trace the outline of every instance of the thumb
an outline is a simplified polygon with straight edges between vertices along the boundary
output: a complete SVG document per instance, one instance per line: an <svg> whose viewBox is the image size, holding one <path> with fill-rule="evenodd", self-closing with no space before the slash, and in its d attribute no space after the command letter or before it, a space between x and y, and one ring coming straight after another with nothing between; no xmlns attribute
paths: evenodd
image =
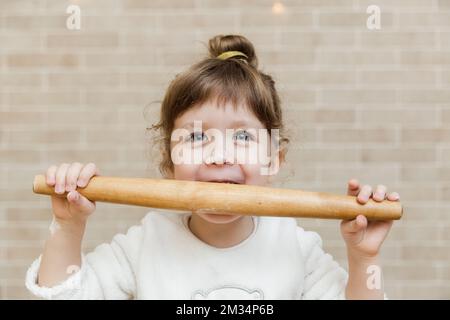
<svg viewBox="0 0 450 320"><path fill-rule="evenodd" d="M353 220L343 221L341 225L342 231L345 233L356 233L360 231L365 228L366 228L367 224L367 220L365 216L361 215L359 215Z"/></svg>
<svg viewBox="0 0 450 320"><path fill-rule="evenodd" d="M85 213L90 213L94 211L95 209L95 204L96 203L92 202L75 190L71 190L67 195L67 199L70 205L75 209L80 212Z"/></svg>

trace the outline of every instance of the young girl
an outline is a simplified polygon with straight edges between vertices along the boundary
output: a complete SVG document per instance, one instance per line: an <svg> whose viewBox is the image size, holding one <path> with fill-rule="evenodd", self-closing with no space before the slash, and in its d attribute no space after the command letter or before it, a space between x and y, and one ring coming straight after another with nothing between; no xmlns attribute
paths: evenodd
<svg viewBox="0 0 450 320"><path fill-rule="evenodd" d="M349 272L341 268L330 255L323 251L321 239L317 233L306 231L296 225L296 219L235 215L231 212L217 212L209 211L182 213L150 211L138 226L131 227L126 235L117 234L110 244L103 244L85 256L81 251L82 240L88 218L95 210L95 204L76 191L76 187L85 187L93 176L100 174L94 163L84 164L75 163L49 167L46 174L47 184L54 187L57 194L67 193L66 197L52 197L53 221L43 254L33 262L27 273L26 286L35 296L51 299L381 299L385 298L382 286L370 285L368 270L379 270L379 250L393 222L389 221L368 222L362 214L352 221L341 221L341 231L347 247ZM263 139L254 132L264 130L271 138L273 129L278 130L277 149L270 151L270 165L284 162L288 138L285 136L279 99L272 78L258 70L254 47L245 37L236 35L215 36L209 42L209 57L192 66L172 81L162 102L161 119L154 127L161 135L162 157L160 169L165 178L173 179L222 182L259 185L270 185L272 174L262 174L263 163L236 162L235 151L245 152L262 146ZM386 193L386 186L378 185L374 192L369 185L360 185L356 179L350 179L347 192L363 205L371 197L376 201L399 201L398 193ZM201 156L201 162L175 161L175 148L179 147ZM232 143L220 148L210 132L224 133L232 129ZM176 131L179 142L173 138Z"/></svg>

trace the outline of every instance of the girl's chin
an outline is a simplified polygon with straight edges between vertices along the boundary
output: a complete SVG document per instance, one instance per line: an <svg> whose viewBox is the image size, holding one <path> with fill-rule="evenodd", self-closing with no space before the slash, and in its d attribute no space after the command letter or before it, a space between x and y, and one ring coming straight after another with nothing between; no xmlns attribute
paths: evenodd
<svg viewBox="0 0 450 320"><path fill-rule="evenodd" d="M197 213L201 218L210 223L221 224L225 224L233 222L239 219L242 216L236 215L226 214L206 213Z"/></svg>

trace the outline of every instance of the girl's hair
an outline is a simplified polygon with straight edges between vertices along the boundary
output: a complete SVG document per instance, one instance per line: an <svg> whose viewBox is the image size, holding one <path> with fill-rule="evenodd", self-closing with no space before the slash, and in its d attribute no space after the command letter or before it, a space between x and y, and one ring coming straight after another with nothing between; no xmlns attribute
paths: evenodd
<svg viewBox="0 0 450 320"><path fill-rule="evenodd" d="M240 35L217 35L209 40L209 56L191 66L185 71L176 75L169 85L161 105L159 122L146 129L156 131L157 135L154 140L157 144L162 158L159 164L159 170L164 177L173 172L173 165L170 152L171 136L176 118L191 108L213 100L218 106L222 106L229 102L236 108L240 104L246 105L268 130L273 129L279 129L279 150L283 160L287 150L286 146L289 142L283 123L279 96L275 88L275 83L271 76L258 70L258 62L254 47L248 39ZM236 56L223 60L216 57L227 51L240 51L248 57Z"/></svg>

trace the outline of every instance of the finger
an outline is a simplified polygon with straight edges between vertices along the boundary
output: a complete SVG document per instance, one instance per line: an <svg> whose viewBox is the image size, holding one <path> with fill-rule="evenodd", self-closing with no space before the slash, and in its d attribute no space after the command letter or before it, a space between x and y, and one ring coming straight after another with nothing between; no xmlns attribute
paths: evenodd
<svg viewBox="0 0 450 320"><path fill-rule="evenodd" d="M355 218L356 219L343 221L341 225L343 230L344 231L348 233L354 233L358 232L367 227L367 219L364 215L359 215Z"/></svg>
<svg viewBox="0 0 450 320"><path fill-rule="evenodd" d="M374 193L372 198L376 201L380 202L384 200L385 200L386 192L387 187L383 185L378 185Z"/></svg>
<svg viewBox="0 0 450 320"><path fill-rule="evenodd" d="M372 187L369 185L364 185L361 189L361 190L357 196L357 200L362 204L364 204L368 201L372 194Z"/></svg>
<svg viewBox="0 0 450 320"><path fill-rule="evenodd" d="M368 224L368 220L367 219L364 215L358 215L355 220L355 222L357 226L358 230L360 230L366 228Z"/></svg>
<svg viewBox="0 0 450 320"><path fill-rule="evenodd" d="M56 180L56 174L58 166L54 165L48 168L46 172L46 182L49 186L53 186L55 184Z"/></svg>
<svg viewBox="0 0 450 320"><path fill-rule="evenodd" d="M67 195L67 198L71 206L72 206L78 211L84 213L92 212L95 207L95 203L92 202L75 190L71 190Z"/></svg>
<svg viewBox="0 0 450 320"><path fill-rule="evenodd" d="M66 191L71 191L76 189L76 186L79 175L81 170L83 166L80 162L75 162L70 165L70 166L67 172L66 181Z"/></svg>
<svg viewBox="0 0 450 320"><path fill-rule="evenodd" d="M96 175L100 175L99 170L95 164L93 163L87 163L83 168L80 173L77 184L80 187L85 187L88 183L92 176Z"/></svg>
<svg viewBox="0 0 450 320"><path fill-rule="evenodd" d="M360 185L358 181L355 179L350 179L352 180L348 181L348 185L347 194L351 196L355 196L359 193L360 189Z"/></svg>
<svg viewBox="0 0 450 320"><path fill-rule="evenodd" d="M63 194L65 191L65 182L67 169L69 168L69 164L67 163L63 163L57 168L55 184L55 193L59 194Z"/></svg>
<svg viewBox="0 0 450 320"><path fill-rule="evenodd" d="M389 193L387 196L387 199L391 201L398 201L400 198L399 194L396 192L391 192L393 193Z"/></svg>

